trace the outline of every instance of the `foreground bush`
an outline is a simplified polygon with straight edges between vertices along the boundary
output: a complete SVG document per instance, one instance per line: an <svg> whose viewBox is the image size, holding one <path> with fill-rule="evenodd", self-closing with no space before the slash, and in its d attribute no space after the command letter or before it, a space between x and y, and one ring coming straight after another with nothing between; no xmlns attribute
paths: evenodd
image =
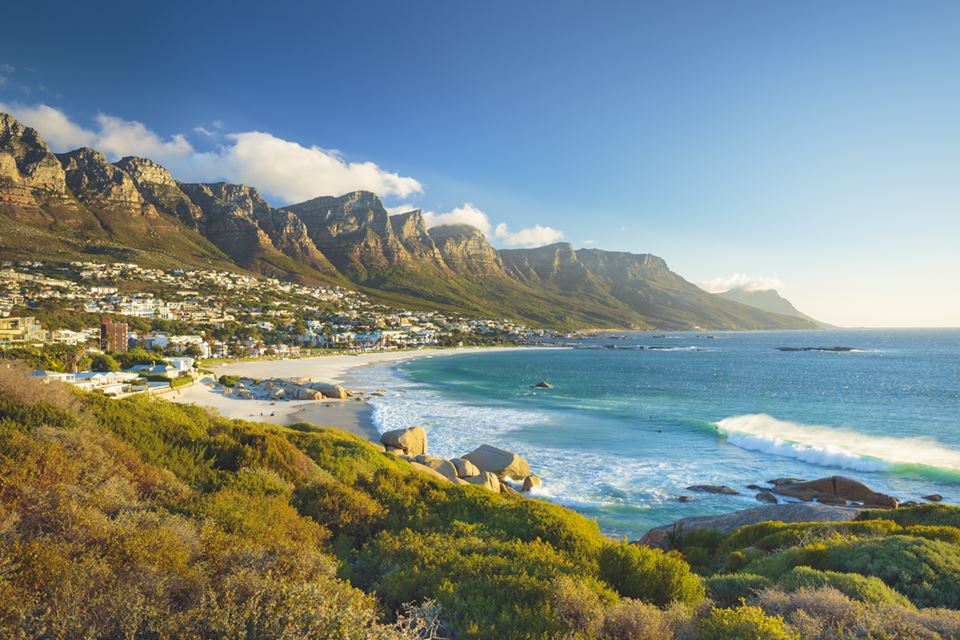
<svg viewBox="0 0 960 640"><path fill-rule="evenodd" d="M689 565L675 552L665 553L661 551L634 545L609 545L600 552L600 576L623 596L643 600L662 606L677 602L690 606L696 605L704 596L704 587L700 578L691 573Z"/></svg>
<svg viewBox="0 0 960 640"><path fill-rule="evenodd" d="M960 612L942 609L921 609L885 604L866 604L852 600L834 588L827 587L818 589L803 588L791 593L774 590L764 591L757 603L769 614L780 615L799 632L804 640L873 639L945 640L960 637Z"/></svg>
<svg viewBox="0 0 960 640"><path fill-rule="evenodd" d="M772 585L772 581L763 576L745 573L735 573L715 576L706 580L707 595L718 605L727 607L735 605L744 600L751 600L761 592Z"/></svg>
<svg viewBox="0 0 960 640"><path fill-rule="evenodd" d="M780 616L767 616L760 607L741 606L736 608L723 608L713 609L708 616L701 620L695 638L697 640L800 640L800 635L788 626Z"/></svg>
<svg viewBox="0 0 960 640"><path fill-rule="evenodd" d="M824 587L833 587L849 598L867 603L882 605L896 605L904 607L912 607L911 602L905 597L889 587L881 580L875 577L868 577L854 573L843 573L831 571L820 571L807 567L801 566L793 569L780 578L777 586L786 591L795 591L802 588L813 589Z"/></svg>

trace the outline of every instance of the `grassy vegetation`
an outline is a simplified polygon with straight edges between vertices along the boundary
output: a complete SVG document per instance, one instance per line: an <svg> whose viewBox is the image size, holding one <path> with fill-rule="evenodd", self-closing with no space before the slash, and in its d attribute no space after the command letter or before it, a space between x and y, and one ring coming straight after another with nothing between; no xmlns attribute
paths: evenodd
<svg viewBox="0 0 960 640"><path fill-rule="evenodd" d="M960 635L959 540L953 525L960 510L946 507L878 512L859 522L820 524L763 523L730 533L677 536L677 551L663 552L607 539L593 522L557 505L437 481L342 430L300 424L290 428L223 419L198 408L142 397L113 400L26 378L21 369L0 365L0 637L101 638L593 638L607 640L678 638L946 638Z"/></svg>

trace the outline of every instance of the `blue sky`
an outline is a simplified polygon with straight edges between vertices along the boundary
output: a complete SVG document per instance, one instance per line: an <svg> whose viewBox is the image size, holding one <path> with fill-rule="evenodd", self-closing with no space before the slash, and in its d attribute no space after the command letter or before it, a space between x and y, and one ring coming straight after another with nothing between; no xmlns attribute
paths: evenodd
<svg viewBox="0 0 960 640"><path fill-rule="evenodd" d="M157 158L183 179L227 178L252 183L280 203L357 187L377 189L389 206L412 205L433 213L432 220L472 220L500 247L563 239L577 245L657 254L696 283L773 283L802 310L831 323L871 326L960 326L960 2L850 2L444 2L216 3L48 3L40 1L7 6L0 50L0 102L61 147L93 144L115 156L130 152Z"/></svg>

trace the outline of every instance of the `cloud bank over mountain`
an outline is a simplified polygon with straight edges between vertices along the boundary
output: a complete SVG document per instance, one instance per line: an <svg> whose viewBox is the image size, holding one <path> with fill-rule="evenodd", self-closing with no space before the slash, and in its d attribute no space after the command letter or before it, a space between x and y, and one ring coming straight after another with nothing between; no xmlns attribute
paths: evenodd
<svg viewBox="0 0 960 640"><path fill-rule="evenodd" d="M717 293L737 289L749 291L758 291L763 290L778 289L783 287L783 283L778 276L774 275L770 276L753 276L743 273L735 273L728 275L715 278L700 283L701 288L712 293Z"/></svg>
<svg viewBox="0 0 960 640"><path fill-rule="evenodd" d="M415 179L385 170L373 162L350 162L337 152L314 146L307 146L260 131L217 133L203 128L201 135L217 140L212 150L199 150L181 133L164 138L139 122L101 113L95 117L95 127L87 128L75 122L61 110L45 104L28 105L0 103L0 111L8 112L39 131L55 151L62 152L81 147L96 147L114 161L129 155L148 157L166 165L178 179L188 181L227 181L251 184L272 198L285 204L305 200L319 195L338 194L355 190L370 190L383 197L406 197L424 191L421 183Z"/></svg>

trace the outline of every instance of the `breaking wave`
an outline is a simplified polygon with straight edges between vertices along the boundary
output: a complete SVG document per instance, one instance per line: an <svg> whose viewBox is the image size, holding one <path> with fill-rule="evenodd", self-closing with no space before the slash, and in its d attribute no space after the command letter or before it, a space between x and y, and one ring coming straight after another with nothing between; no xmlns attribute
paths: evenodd
<svg viewBox="0 0 960 640"><path fill-rule="evenodd" d="M726 418L716 423L717 430L726 437L728 443L743 449L791 458L822 466L870 472L925 470L960 474L960 451L948 448L929 437L893 437L873 436L846 429L797 423L778 419L765 414L748 414Z"/></svg>

